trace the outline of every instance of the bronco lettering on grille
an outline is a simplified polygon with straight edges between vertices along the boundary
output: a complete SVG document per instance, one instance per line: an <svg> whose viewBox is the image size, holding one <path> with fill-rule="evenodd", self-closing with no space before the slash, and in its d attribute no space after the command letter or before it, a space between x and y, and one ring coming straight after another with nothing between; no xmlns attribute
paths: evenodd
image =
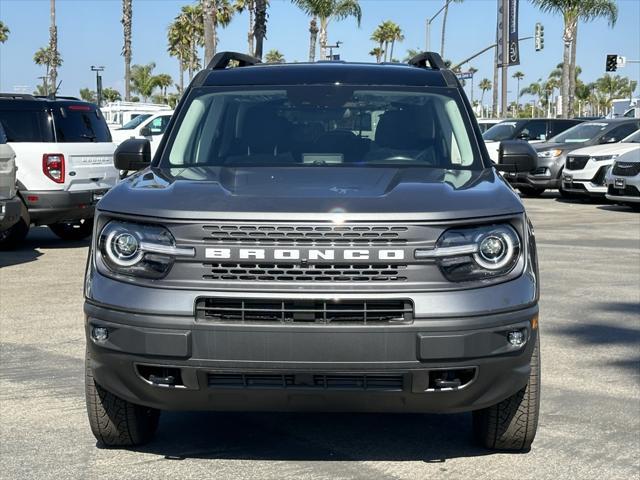
<svg viewBox="0 0 640 480"><path fill-rule="evenodd" d="M301 259L312 260L333 260L337 259L348 260L367 260L371 259L386 260L402 260L406 257L403 249L382 249L373 251L366 249L273 249L271 257L276 260L297 260ZM209 259L233 259L231 258L263 260L267 258L267 250L255 248L212 248L205 248L205 257Z"/></svg>

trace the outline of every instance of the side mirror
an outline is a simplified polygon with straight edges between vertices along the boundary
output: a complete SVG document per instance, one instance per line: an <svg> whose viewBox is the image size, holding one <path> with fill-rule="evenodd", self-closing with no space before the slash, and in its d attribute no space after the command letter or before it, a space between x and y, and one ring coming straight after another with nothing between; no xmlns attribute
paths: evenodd
<svg viewBox="0 0 640 480"><path fill-rule="evenodd" d="M147 126L140 128L140 136L147 137L152 136L152 132L150 128Z"/></svg>
<svg viewBox="0 0 640 480"><path fill-rule="evenodd" d="M125 141L118 146L114 154L114 165L117 170L134 171L143 169L149 166L151 162L151 151L149 139L138 139L132 138Z"/></svg>
<svg viewBox="0 0 640 480"><path fill-rule="evenodd" d="M521 132L517 137L520 140L528 141L530 140L530 136L529 134L525 132Z"/></svg>
<svg viewBox="0 0 640 480"><path fill-rule="evenodd" d="M537 151L527 142L519 140L507 140L500 143L499 151L499 161L495 166L497 170L504 172L529 172L535 169L537 161Z"/></svg>
<svg viewBox="0 0 640 480"><path fill-rule="evenodd" d="M605 144L614 143L618 142L618 139L614 137L603 137L600 142L601 144Z"/></svg>

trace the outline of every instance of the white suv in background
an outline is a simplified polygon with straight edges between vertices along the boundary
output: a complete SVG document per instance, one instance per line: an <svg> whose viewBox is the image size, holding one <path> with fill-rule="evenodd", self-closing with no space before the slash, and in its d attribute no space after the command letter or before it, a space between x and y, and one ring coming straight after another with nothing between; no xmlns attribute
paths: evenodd
<svg viewBox="0 0 640 480"><path fill-rule="evenodd" d="M140 114L129 122L120 128L111 130L113 142L117 145L130 138L149 139L151 148L151 156L153 157L162 138L173 113L173 110L167 110L151 114Z"/></svg>
<svg viewBox="0 0 640 480"><path fill-rule="evenodd" d="M22 203L17 195L16 186L16 177L15 154L12 148L7 144L6 135L0 122L0 239L4 233L17 223L21 215Z"/></svg>
<svg viewBox="0 0 640 480"><path fill-rule="evenodd" d="M578 149L569 153L566 160L562 178L562 188L573 196L594 196L605 197L607 190L606 176L616 160L622 162L640 160L640 129L623 139L618 143L598 145Z"/></svg>
<svg viewBox="0 0 640 480"><path fill-rule="evenodd" d="M0 121L3 125L7 140L16 155L18 193L24 210L20 220L0 237L0 248L9 248L20 244L28 232L30 225L47 225L58 237L68 240L79 240L91 234L95 203L117 182L118 172L113 165L113 154L115 150L108 127L99 109L93 104L69 97L44 98L21 94L0 94Z"/></svg>

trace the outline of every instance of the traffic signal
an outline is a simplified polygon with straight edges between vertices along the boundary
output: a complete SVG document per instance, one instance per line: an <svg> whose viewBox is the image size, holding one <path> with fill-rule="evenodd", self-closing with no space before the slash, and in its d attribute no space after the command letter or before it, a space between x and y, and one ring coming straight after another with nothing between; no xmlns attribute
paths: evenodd
<svg viewBox="0 0 640 480"><path fill-rule="evenodd" d="M608 54L606 57L606 66L605 68L606 72L613 72L617 71L618 57L618 55L614 54Z"/></svg>
<svg viewBox="0 0 640 480"><path fill-rule="evenodd" d="M534 34L535 50L539 51L543 50L544 46L544 26L540 23L536 23L535 26L535 36Z"/></svg>

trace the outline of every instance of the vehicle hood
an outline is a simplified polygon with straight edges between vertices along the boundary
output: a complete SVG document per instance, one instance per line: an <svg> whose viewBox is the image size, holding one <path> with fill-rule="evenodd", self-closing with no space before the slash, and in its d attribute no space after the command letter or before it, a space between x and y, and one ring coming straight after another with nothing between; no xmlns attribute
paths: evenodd
<svg viewBox="0 0 640 480"><path fill-rule="evenodd" d="M560 143L545 142L541 143L536 143L532 144L533 148L537 151L543 151L557 149L564 151L572 151L583 147L587 144L582 142L568 143Z"/></svg>
<svg viewBox="0 0 640 480"><path fill-rule="evenodd" d="M379 220L439 220L494 216L524 212L520 198L493 169L470 171L422 168L334 167L251 167L200 167L195 168L163 170L147 169L124 180L108 193L98 204L99 210L145 216L182 219L231 219L308 220L312 219Z"/></svg>
<svg viewBox="0 0 640 480"><path fill-rule="evenodd" d="M621 155L634 150L640 149L640 144L636 143L614 143L610 144L598 145L577 149L572 151L572 155L593 156L616 155Z"/></svg>
<svg viewBox="0 0 640 480"><path fill-rule="evenodd" d="M124 130L120 129L112 129L111 131L112 141L117 144L119 144L130 138L136 138L136 129L128 129Z"/></svg>

